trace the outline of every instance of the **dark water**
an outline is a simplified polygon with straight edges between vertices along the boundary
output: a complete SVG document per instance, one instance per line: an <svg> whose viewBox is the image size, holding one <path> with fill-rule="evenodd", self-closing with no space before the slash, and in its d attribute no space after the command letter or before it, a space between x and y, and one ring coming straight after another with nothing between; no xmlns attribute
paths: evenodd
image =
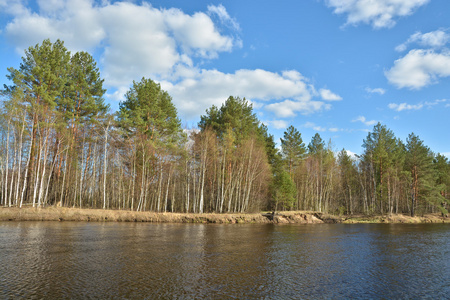
<svg viewBox="0 0 450 300"><path fill-rule="evenodd" d="M372 224L326 225L217 225L106 223L7 222L0 224L0 299L80 299L156 299L324 299L374 298L393 299L450 299L450 226L445 224L399 225Z"/></svg>

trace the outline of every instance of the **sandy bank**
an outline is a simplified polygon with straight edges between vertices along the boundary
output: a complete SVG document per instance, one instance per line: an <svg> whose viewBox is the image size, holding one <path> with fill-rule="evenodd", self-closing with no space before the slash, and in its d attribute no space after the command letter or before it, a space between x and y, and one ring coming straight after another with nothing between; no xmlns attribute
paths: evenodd
<svg viewBox="0 0 450 300"><path fill-rule="evenodd" d="M273 217L271 213L222 214L210 213L199 214L189 213L163 213L114 210L87 209L51 207L41 208L30 208L32 207L18 208L13 207L11 208L0 208L0 221L96 221L107 222L111 221L126 222L145 222L168 223L215 223L220 224L253 223L281 224L288 223L316 224L321 223L450 223L450 218L442 218L439 214L427 215L413 218L405 215L379 216L336 216L315 212L294 211L284 212L277 212Z"/></svg>

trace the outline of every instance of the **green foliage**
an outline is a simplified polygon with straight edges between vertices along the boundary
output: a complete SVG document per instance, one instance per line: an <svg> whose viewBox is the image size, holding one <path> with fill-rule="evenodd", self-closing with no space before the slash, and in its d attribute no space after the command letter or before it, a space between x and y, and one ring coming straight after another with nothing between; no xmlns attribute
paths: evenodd
<svg viewBox="0 0 450 300"><path fill-rule="evenodd" d="M230 96L219 110L215 105L206 111L206 115L202 116L198 125L201 130L204 130L208 127L212 128L221 140L227 132L227 130L231 130L235 144L240 144L241 141L253 135L258 136L262 140L266 139L267 132L267 128L262 125L253 111L252 105L244 98Z"/></svg>
<svg viewBox="0 0 450 300"><path fill-rule="evenodd" d="M431 204L439 208L441 201L445 200L439 192L439 188L436 184L436 174L433 162L433 154L430 150L416 134L412 133L407 137L405 167L410 172L412 184L411 185L411 190L412 206L411 215L414 216L416 205L419 201L422 206L426 203Z"/></svg>
<svg viewBox="0 0 450 300"><path fill-rule="evenodd" d="M304 158L306 151L305 145L302 140L301 133L297 129L290 125L284 133L284 138L281 138L281 145L282 151L281 149L282 156L284 161L288 167L289 174L291 173L295 167L299 165L300 161Z"/></svg>
<svg viewBox="0 0 450 300"><path fill-rule="evenodd" d="M22 57L22 62L19 69L9 68L7 77L12 81L13 85L5 88L5 92L12 97L20 98L30 108L32 113L44 114L53 113L64 116L65 126L69 124L90 122L92 118L100 113L106 113L108 106L104 102L103 96L105 92L103 88L103 81L100 77L100 73L92 56L85 52L78 52L73 55L66 49L63 42L59 40L52 44L48 38L41 43L25 50L25 57Z"/></svg>
<svg viewBox="0 0 450 300"><path fill-rule="evenodd" d="M442 194L450 188L450 163L447 157L439 153L434 157L433 163L436 171L437 175L436 181L437 180L437 185L441 185L442 190Z"/></svg>
<svg viewBox="0 0 450 300"><path fill-rule="evenodd" d="M318 134L317 132L312 138L310 143L308 145L308 153L312 155L321 155L323 152L325 148L325 143L320 136L319 132Z"/></svg>
<svg viewBox="0 0 450 300"><path fill-rule="evenodd" d="M216 134L219 139L229 147L232 145L236 146L240 145L243 141L253 137L262 145L264 145L268 161L273 168L281 162L273 135L270 135L266 126L259 121L253 110L252 104L244 98L230 96L219 109L214 105L206 110L206 115L202 115L198 126L203 131L210 127Z"/></svg>
<svg viewBox="0 0 450 300"><path fill-rule="evenodd" d="M125 96L126 100L120 103L120 108L117 116L119 126L123 128L131 136L136 135L142 135L154 142L164 144L172 144L179 140L182 136L181 123L177 115L176 109L169 94L165 91L161 89L160 85L149 79L142 78L140 82L133 81L133 85Z"/></svg>
<svg viewBox="0 0 450 300"><path fill-rule="evenodd" d="M281 205L281 208L289 210L293 208L295 203L295 198L297 194L297 190L295 184L291 178L288 172L283 170L275 176L272 189L273 194L273 198L275 202L275 210L279 210Z"/></svg>
<svg viewBox="0 0 450 300"><path fill-rule="evenodd" d="M100 73L92 56L85 52L76 52L71 58L70 64L71 66L71 70L69 78L70 85L70 89L69 93L70 97L69 101L65 101L61 106L63 106L68 118L67 113L74 113L77 119L81 121L87 121L99 113L104 113L108 110L108 106L104 102L103 96L106 91L103 87L104 80L100 78Z"/></svg>
<svg viewBox="0 0 450 300"><path fill-rule="evenodd" d="M217 211L242 212L267 208L271 205L276 209L302 209L340 213L373 213L432 212L439 210L446 215L450 199L450 162L444 155L433 153L416 135L410 134L404 144L392 131L378 123L363 141L364 154L354 161L343 148L336 156L330 144L326 145L317 132L306 149L299 131L292 126L287 128L281 141L281 154L267 127L259 121L248 100L230 96L221 107L211 106L199 122L200 132L187 144L171 96L152 80L144 78L132 85L118 111L114 123L103 98L105 91L98 67L91 55L85 52L70 53L61 41L45 41L27 49L19 68L9 68L7 76L13 83L0 91L0 152L1 186L0 205L23 197L24 203L58 203L69 205L98 207L97 199L103 198L103 208L108 198L108 206L121 209L188 211Z"/></svg>
<svg viewBox="0 0 450 300"><path fill-rule="evenodd" d="M397 145L395 137L393 132L384 125L378 124L374 126L373 131L369 133L367 137L363 142L363 148L365 148L365 158L370 160L377 164L379 168L383 168L385 164L388 165L392 163L393 157L392 153L396 150Z"/></svg>
<svg viewBox="0 0 450 300"><path fill-rule="evenodd" d="M397 156L401 153L398 148L399 146L393 132L384 125L379 123L374 126L373 131L369 133L362 146L365 150L362 158L370 165L375 177L375 182L373 188L379 201L378 201L380 212L383 213L386 205L386 200L389 192L386 185L387 177L391 176L394 171L394 163Z"/></svg>
<svg viewBox="0 0 450 300"><path fill-rule="evenodd" d="M19 69L9 68L9 72L8 79L12 81L14 86L10 87L10 91L20 91L25 95L26 101L32 104L45 105L54 108L61 99L68 83L68 77L70 73L70 52L64 47L64 43L58 39L53 45L48 39L43 41L41 45L37 44L33 47L29 47L25 52L25 57L22 57L22 62Z"/></svg>
<svg viewBox="0 0 450 300"><path fill-rule="evenodd" d="M450 184L450 162L448 158L438 153L435 157L433 161L434 168L436 173L436 185L440 195L439 199L441 202L439 206L438 206L444 215L448 215L448 208L450 204L449 194Z"/></svg>

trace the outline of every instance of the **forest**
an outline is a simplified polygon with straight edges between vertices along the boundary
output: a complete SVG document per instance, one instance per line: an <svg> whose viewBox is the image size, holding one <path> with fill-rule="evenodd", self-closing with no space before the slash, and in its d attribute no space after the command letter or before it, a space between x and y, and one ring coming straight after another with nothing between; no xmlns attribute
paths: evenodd
<svg viewBox="0 0 450 300"><path fill-rule="evenodd" d="M105 91L100 72L92 56L85 52L70 53L60 40L53 43L46 39L42 43L28 48L18 68L8 68L8 78L11 84L1 89L0 134L0 206L35 207L54 206L164 212L251 212L267 210L303 210L324 212L334 214L405 214L446 213L450 199L450 162L445 156L434 152L414 133L409 134L404 141L383 124L377 123L362 142L363 154L352 157L343 149L339 152L333 150L330 142L325 142L317 132L307 145L298 130L292 126L286 129L279 148L266 126L259 121L249 101L239 96L230 96L221 107L211 106L201 117L196 129L183 128L170 95L151 79L146 78L133 82L117 112L112 113L104 99Z"/></svg>

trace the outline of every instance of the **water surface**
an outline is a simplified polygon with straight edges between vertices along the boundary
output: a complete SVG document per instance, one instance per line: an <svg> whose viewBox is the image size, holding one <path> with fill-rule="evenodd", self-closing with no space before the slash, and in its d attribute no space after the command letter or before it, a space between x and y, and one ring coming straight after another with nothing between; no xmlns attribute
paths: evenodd
<svg viewBox="0 0 450 300"><path fill-rule="evenodd" d="M103 299L150 299L161 298L180 299L205 298L228 299L267 299L378 298L403 299L420 298L437 299L450 298L450 226L446 224L372 224L260 225L252 224L232 225L121 223L24 222L2 222L0 226L0 299L59 299L70 298Z"/></svg>

